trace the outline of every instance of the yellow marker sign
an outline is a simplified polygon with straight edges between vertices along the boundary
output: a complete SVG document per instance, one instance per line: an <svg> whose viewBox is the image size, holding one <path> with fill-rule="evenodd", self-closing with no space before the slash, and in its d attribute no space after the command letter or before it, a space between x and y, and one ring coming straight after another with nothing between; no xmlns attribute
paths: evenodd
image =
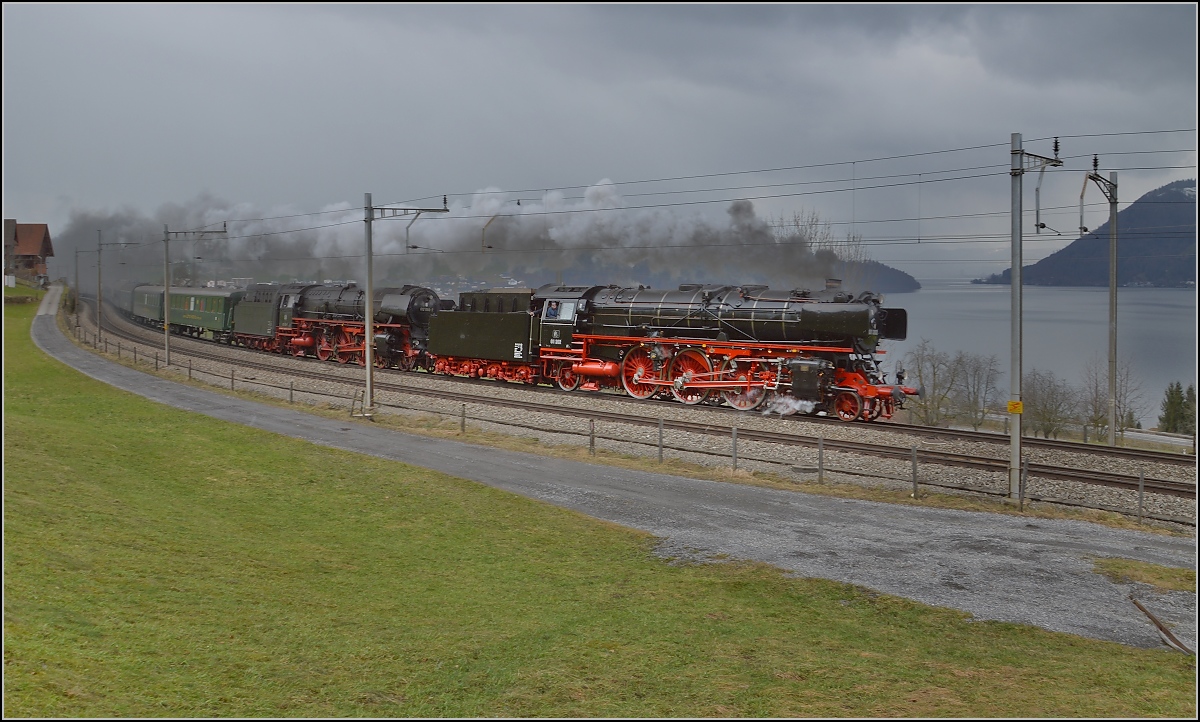
<svg viewBox="0 0 1200 722"><path fill-rule="evenodd" d="M1023 414L1023 402L1019 401L1007 401L1007 412L1014 414Z"/></svg>

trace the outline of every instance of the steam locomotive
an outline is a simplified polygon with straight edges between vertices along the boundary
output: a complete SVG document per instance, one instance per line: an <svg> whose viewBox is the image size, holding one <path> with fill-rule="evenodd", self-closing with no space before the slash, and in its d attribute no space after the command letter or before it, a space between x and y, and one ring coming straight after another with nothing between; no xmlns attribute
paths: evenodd
<svg viewBox="0 0 1200 722"><path fill-rule="evenodd" d="M547 284L537 289L502 288L461 293L457 303L439 298L431 288L409 285L376 289L372 300L373 356L376 366L534 384L554 384L564 391L618 389L636 399L672 398L684 404L723 403L746 412L765 405L782 413L832 414L845 421L888 419L918 390L903 385L903 372L889 385L875 361L880 340L904 340L907 328L906 310L882 307L882 298L870 292L849 295L834 278L821 290L774 291L764 286L682 285L676 290ZM168 308L171 332L272 352L364 365L366 292L355 284L259 284L242 289L172 288ZM163 328L162 286L137 286L116 302L133 320Z"/></svg>

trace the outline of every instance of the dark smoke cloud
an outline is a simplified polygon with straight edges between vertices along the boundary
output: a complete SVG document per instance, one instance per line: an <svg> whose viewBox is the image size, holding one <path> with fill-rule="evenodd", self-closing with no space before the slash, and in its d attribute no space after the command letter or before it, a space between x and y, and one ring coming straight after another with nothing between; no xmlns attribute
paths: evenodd
<svg viewBox="0 0 1200 722"><path fill-rule="evenodd" d="M723 223L665 208L626 209L614 183L604 180L588 188L581 199L569 199L556 190L535 201L517 200L494 188L480 191L467 203L452 203L448 211L377 221L372 225L376 286L431 283L440 278L493 283L503 274L533 287L561 279L566 283L670 286L685 283L767 284L779 289L818 288L838 269L836 255L818 242L830 234L814 217L785 229L759 216L749 200L730 203ZM105 279L160 283L163 275L163 230L227 230L227 234L186 240L172 237L172 283L251 278L257 281L352 279L365 284L363 209L344 204L330 206L313 215L290 208L261 209L204 195L188 203L164 205L151 218L131 210L76 212L54 240L57 256L54 275L72 277L74 249L82 249L80 281L86 290L93 281L97 229L105 243L129 243L126 249L105 248Z"/></svg>
<svg viewBox="0 0 1200 722"><path fill-rule="evenodd" d="M489 189L476 194L468 206L453 207L447 216L430 219L420 230L420 245L454 255L463 275L502 274L521 278L533 286L557 280L575 284L670 285L687 282L762 283L788 288L823 284L836 259L829 254L813 253L806 233L780 233L757 214L749 200L730 203L725 223L714 223L695 214L685 215L671 208L625 209L616 187L606 179L587 189L581 200L568 200L559 192L550 192L537 201L515 201L502 192ZM411 230L417 239L419 221Z"/></svg>

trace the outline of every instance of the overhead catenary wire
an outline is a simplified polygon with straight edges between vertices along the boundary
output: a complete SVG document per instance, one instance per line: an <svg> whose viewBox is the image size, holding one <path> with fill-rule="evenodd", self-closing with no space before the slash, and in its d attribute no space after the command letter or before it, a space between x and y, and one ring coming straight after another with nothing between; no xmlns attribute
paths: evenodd
<svg viewBox="0 0 1200 722"><path fill-rule="evenodd" d="M941 169L924 169L919 172L872 176L851 179L841 178L783 183L630 193L621 197L673 196L746 190L852 183L852 187L829 188L779 194L765 194L742 198L731 197L648 204L626 205L610 208L578 208L555 210L524 210L520 213L488 214L487 218L562 215L586 213L614 213L653 209L728 203L741 200L767 200L829 194L877 190L932 183L956 182L1008 174L1001 164ZM999 143L835 162L612 182L613 187L812 169L915 158L1002 147L1007 144ZM914 218L836 220L823 223L831 226L862 223L866 224L994 217L1006 215L1002 210L970 214L930 215L919 214ZM338 222L274 230L261 230L228 236L227 241L277 237L361 223L358 217ZM1001 238L987 234L927 236L923 233L917 236L917 241L932 243L983 243L1000 242ZM357 214L358 208L339 208L315 212L229 221L235 223L249 223L334 214ZM1079 138L1129 136L1190 132L1196 129L1169 130L1095 134L1063 135L1059 138ZM595 251L674 247L654 244L647 246L575 246L553 250ZM901 235L861 238L866 245L903 245L914 241ZM1104 156L1188 153L1194 149L1169 149L1115 151ZM1194 169L1195 165L1148 165L1117 168L1112 170L1147 170ZM482 219L483 215L470 214L428 219L432 222ZM996 168L994 173L959 175L947 178L931 178L927 176ZM319 258L324 259L357 258L361 255L304 256L304 260ZM683 244L678 247L727 247L745 244ZM541 252L545 249L499 249L495 252L521 253ZM863 180L883 180L906 179L898 182L860 185ZM786 228L786 224L766 223L769 228ZM1052 213L1055 208L1073 208L1073 205L1044 209ZM579 185L565 188L585 188L590 186ZM261 261L261 258L249 258L244 261ZM1088 157L1083 154L1067 158ZM150 245L156 241L146 241L143 245ZM1065 169L1058 172L1078 172Z"/></svg>
<svg viewBox="0 0 1200 722"><path fill-rule="evenodd" d="M611 246L574 246L551 249L508 249L508 253L530 255L549 253L595 252L616 252L636 250L681 250L711 248L738 248L743 249L775 247L783 247L787 244L775 244L717 243L654 244ZM289 257L276 256L269 258L250 257L246 258L205 259L193 265L205 265L235 263L276 262L297 262L323 260L351 260L364 258L364 254L308 255ZM880 246L892 246L979 243L979 239L971 239L967 241L950 239L932 240L927 237L920 238L911 237L906 239L894 239L874 244ZM1122 255L1122 259L1153 258L1190 258L1195 254L1138 254ZM430 251L451 256L478 254L479 250L466 248L455 250L438 250ZM397 252L373 254L375 258L403 258L421 254ZM1030 235L1025 240L1030 243L1038 242L1049 243L1051 239ZM158 267L155 263L125 263L130 267ZM1008 239L997 238L981 241L985 243L1007 243ZM922 259L908 259L914 262L927 262ZM868 259L881 263L879 259Z"/></svg>
<svg viewBox="0 0 1200 722"><path fill-rule="evenodd" d="M618 186L680 181L842 166L914 158L1001 147L1006 144L980 145L846 161L836 161L814 164L675 176L627 181L613 181L611 185ZM936 179L924 180L923 176L941 173L955 173L970 170L994 168L1003 173L1004 165L991 164L957 169L929 169L917 172L850 179L845 178L777 184L768 184L626 194L622 197L639 197L657 195L676 195L690 193L721 192L824 183L851 182L855 187L839 190L843 192L893 187L906 184L889 184L873 187L857 187L857 181L919 176L918 180L909 183L939 182L991 175L985 174L954 179ZM255 222L341 213L355 212L357 208L345 208L269 217L230 219L230 223ZM1064 135L1059 138L1079 138L1190 132L1196 129L1175 129L1169 130L1098 134ZM1194 152L1194 149L1165 149L1146 151L1119 151L1105 154L1106 156L1137 154ZM743 199L722 199L688 202L679 205L730 202L734 200L760 200L787 196L786 194ZM1110 170L1155 170L1195 168L1195 165L1114 168ZM499 190L493 192L504 194L547 192L546 185L535 189ZM428 200L437 196L428 196L418 199L384 204L380 206L401 205ZM260 234L265 235L316 229L330 226L313 226L304 228ZM588 188L592 185L572 185L553 188L559 190ZM482 191L477 190L467 193L443 194L453 197L473 196ZM670 207L673 203L653 206L624 207L629 210L650 207ZM1087 157L1088 154L1065 156L1070 159Z"/></svg>
<svg viewBox="0 0 1200 722"><path fill-rule="evenodd" d="M793 166L720 172L614 182L613 185L626 185L675 181L800 170L915 158L961 152L1007 147L1009 143L995 143L906 154ZM1030 143L1049 141L1055 137L1072 139L1195 132L1195 128L1091 134L1064 135L1030 139ZM589 184L543 186L517 190L499 190L503 193L527 193L543 191L548 187L558 190L589 188ZM428 201L436 196L425 197L396 202L388 205L395 205ZM453 197L471 196L478 190L473 192L447 194Z"/></svg>

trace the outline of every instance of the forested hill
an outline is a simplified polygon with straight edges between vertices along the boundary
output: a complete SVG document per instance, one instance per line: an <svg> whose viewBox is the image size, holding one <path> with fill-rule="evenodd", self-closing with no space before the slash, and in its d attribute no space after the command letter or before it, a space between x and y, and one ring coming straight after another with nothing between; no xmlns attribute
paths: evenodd
<svg viewBox="0 0 1200 722"><path fill-rule="evenodd" d="M1182 287L1195 285L1197 260L1196 179L1187 179L1174 182L1147 193L1125 209L1118 212L1118 258L1117 281L1120 286ZM1089 217L1098 219L1100 213L1104 213L1105 222L1066 247L1034 264L1023 267L1023 283L1027 285L1050 286L1107 286L1109 282L1109 227L1106 211L1099 211L1093 206L1088 209ZM1011 268L983 279L977 279L975 283L1010 284Z"/></svg>

